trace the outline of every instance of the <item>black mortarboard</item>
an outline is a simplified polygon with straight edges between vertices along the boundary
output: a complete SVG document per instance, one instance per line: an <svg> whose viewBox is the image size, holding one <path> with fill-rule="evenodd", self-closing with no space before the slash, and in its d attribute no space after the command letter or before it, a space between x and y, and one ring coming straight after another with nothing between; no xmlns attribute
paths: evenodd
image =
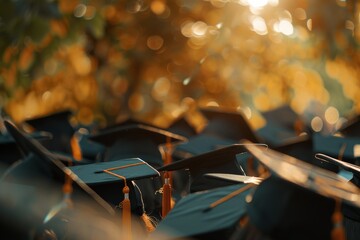
<svg viewBox="0 0 360 240"><path fill-rule="evenodd" d="M189 122L185 116L181 116L173 121L167 129L167 130L171 132L188 138L196 135L197 133L195 129Z"/></svg>
<svg viewBox="0 0 360 240"><path fill-rule="evenodd" d="M360 137L360 116L358 115L354 117L353 117L343 124L338 131L340 133L344 136L347 137Z"/></svg>
<svg viewBox="0 0 360 240"><path fill-rule="evenodd" d="M223 187L207 191L199 192L191 194L181 199L164 219L159 224L155 232L151 235L152 239L161 239L161 236L165 235L167 239L179 239L183 238L200 239L229 239L242 217L246 215L246 206L245 197L249 194L249 190L246 190L225 201L217 205L212 205L217 201L242 188L245 185L239 184Z"/></svg>
<svg viewBox="0 0 360 240"><path fill-rule="evenodd" d="M201 133L203 133L217 136L225 139L229 139L237 141L244 139L247 139L253 142L260 142L245 117L241 112L235 111L229 111L222 109L213 107L204 108L200 109L205 116L208 120L208 123L205 127Z"/></svg>
<svg viewBox="0 0 360 240"><path fill-rule="evenodd" d="M191 157L208 152L213 151L222 147L223 147L238 143L238 141L230 140L221 138L216 136L205 134L200 134L189 138L186 142L178 144L175 148L173 154L173 156L177 159L182 159Z"/></svg>
<svg viewBox="0 0 360 240"><path fill-rule="evenodd" d="M93 203L94 209L99 209L106 213L114 214L114 210L97 194L81 180L54 155L34 139L30 139L27 135L16 128L16 126L9 122L5 121L5 125L8 131L16 141L20 148L28 149L30 153L27 158L17 164L12 165L3 176L1 180L33 186L39 189L50 185L54 188L57 187L58 191L58 197L54 194L48 197L48 204L50 205L59 200L60 195L63 195L61 191L64 184L65 178L66 176L72 180L74 190L73 194L75 199L90 201ZM54 201L49 200L51 197Z"/></svg>
<svg viewBox="0 0 360 240"><path fill-rule="evenodd" d="M105 200L115 206L119 204L123 199L123 195L120 190L124 187L126 179L126 183L130 189L130 197L132 205L132 211L137 213L140 217L144 212L144 208L141 197L133 185L132 180L151 178L159 176L158 172L145 162L138 158L131 158L127 159L123 159L115 161L89 164L70 167L73 172L96 192ZM119 176L112 175L105 171L109 171L113 174L115 174Z"/></svg>
<svg viewBox="0 0 360 240"><path fill-rule="evenodd" d="M276 123L269 121L268 121L265 126L264 126L256 131L256 132L263 142L267 144L271 147L278 147L286 145L292 142L298 138L298 136L295 131L291 130Z"/></svg>
<svg viewBox="0 0 360 240"><path fill-rule="evenodd" d="M163 165L163 162L161 154L159 150L159 145L169 142L185 141L186 138L161 129L143 125L128 125L130 126L119 127L93 135L89 139L93 141L98 142L106 146L104 161L109 161L127 158L139 157L154 167L159 167Z"/></svg>
<svg viewBox="0 0 360 240"><path fill-rule="evenodd" d="M284 127L289 130L294 131L295 134L299 135L300 132L307 132L307 127L304 122L304 119L299 115L288 105L283 105L281 106L276 108L268 111L262 112L262 114L268 123L269 122L270 122L278 125Z"/></svg>
<svg viewBox="0 0 360 240"><path fill-rule="evenodd" d="M3 166L8 166L24 157L26 149L21 150L18 146L16 142L11 135L7 134L5 135L0 135L0 162L5 165ZM52 138L51 134L46 132L33 132L28 136L35 139L39 141L44 141L48 140Z"/></svg>
<svg viewBox="0 0 360 240"><path fill-rule="evenodd" d="M346 171L350 171L353 175L353 177L350 181L359 187L360 185L360 167L357 165L352 164L332 157L324 154L318 153L317 155L316 153L316 158L322 161L326 161L327 162L335 165ZM346 217L351 220L352 220L351 226L349 230L350 234L354 232L354 229L357 234L360 234L360 208L345 204L343 207L343 212L345 216ZM352 239L354 238L350 238L348 239Z"/></svg>
<svg viewBox="0 0 360 240"><path fill-rule="evenodd" d="M246 151L242 145L236 144L230 146L221 148L216 150L191 157L186 159L180 160L164 166L157 169L160 171L172 171L185 169L189 169L190 175L190 192L195 192L215 188L217 187L229 185L229 183L224 181L212 179L205 178L202 174L209 173L230 173L246 175L241 166L236 159L236 155L242 153Z"/></svg>
<svg viewBox="0 0 360 240"><path fill-rule="evenodd" d="M320 162L315 159L315 154L313 137L308 135L301 135L284 145L278 147L272 148L275 150L282 153L286 154L303 161L322 168L335 172L338 172L338 168L330 164L324 163L325 162Z"/></svg>
<svg viewBox="0 0 360 240"><path fill-rule="evenodd" d="M355 186L334 173L314 166L287 155L269 149L265 150L253 145L248 145L244 147L261 162L270 169L273 174L267 179L262 182L256 189L247 209L250 224L254 225L257 229L268 236L273 239L331 239L330 235L334 223L336 228L339 222L332 222L332 215L340 210L335 207L335 200L346 202L356 206L360 206L359 189Z"/></svg>
<svg viewBox="0 0 360 240"><path fill-rule="evenodd" d="M106 131L106 132L111 130L116 129L120 127L124 127L132 125L143 125L155 128L157 128L158 127L152 124L136 118L135 117L131 117L125 116L127 117L123 117L115 123L111 125L105 127L98 130L98 132L102 133L102 132Z"/></svg>
<svg viewBox="0 0 360 240"><path fill-rule="evenodd" d="M338 158L348 162L354 163L358 160L360 149L360 137L347 137L333 136L331 135L327 136L319 134L315 134L313 137L314 147L314 151L317 153L323 153L332 157Z"/></svg>
<svg viewBox="0 0 360 240"><path fill-rule="evenodd" d="M72 111L68 110L64 110L35 118L25 120L25 124L26 123L30 125L37 130L42 131L50 132L53 136L53 140L44 144L44 146L50 150L60 152L71 153L71 148L70 141L75 131L73 127L69 121L70 116L72 115Z"/></svg>

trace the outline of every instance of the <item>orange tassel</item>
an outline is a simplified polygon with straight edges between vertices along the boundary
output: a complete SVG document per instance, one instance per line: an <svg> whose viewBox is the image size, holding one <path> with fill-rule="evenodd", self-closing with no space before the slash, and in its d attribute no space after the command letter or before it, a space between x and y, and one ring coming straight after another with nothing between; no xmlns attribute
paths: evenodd
<svg viewBox="0 0 360 240"><path fill-rule="evenodd" d="M73 157L75 160L80 161L82 160L82 153L81 148L79 144L78 139L75 134L74 134L70 141L71 148Z"/></svg>
<svg viewBox="0 0 360 240"><path fill-rule="evenodd" d="M155 229L155 225L156 225L155 221L150 218L146 213L142 213L144 214L141 217L141 219L145 225L145 227L148 233L153 232Z"/></svg>
<svg viewBox="0 0 360 240"><path fill-rule="evenodd" d="M131 225L131 205L129 195L130 190L128 186L126 184L125 187L123 189L124 196L124 200L122 202L122 215L123 225L124 239L129 240L133 239L132 238Z"/></svg>
<svg viewBox="0 0 360 240"><path fill-rule="evenodd" d="M165 217L171 209L171 188L169 176L168 172L165 172L164 175L163 196L162 197L162 217Z"/></svg>
<svg viewBox="0 0 360 240"><path fill-rule="evenodd" d="M343 216L341 212L340 203L340 202L338 199L336 202L336 206L334 212L332 216L333 228L331 234L331 236L332 240L346 240L345 231L343 225Z"/></svg>

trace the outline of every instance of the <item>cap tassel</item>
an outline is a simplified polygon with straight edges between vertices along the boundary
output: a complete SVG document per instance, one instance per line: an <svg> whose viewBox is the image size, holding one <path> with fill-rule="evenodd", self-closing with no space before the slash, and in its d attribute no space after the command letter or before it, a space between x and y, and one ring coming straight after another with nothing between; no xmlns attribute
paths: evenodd
<svg viewBox="0 0 360 240"><path fill-rule="evenodd" d="M144 163L138 163L136 164L130 164L126 166L121 167L109 168L102 171L106 173L122 179L124 180L124 186L123 191L124 195L124 199L121 203L122 209L122 228L124 235L123 234L123 239L127 240L131 240L132 239L132 235L131 214L131 203L129 193L130 193L130 189L127 184L126 178L124 176L111 172L113 170L139 165Z"/></svg>
<svg viewBox="0 0 360 240"><path fill-rule="evenodd" d="M294 128L296 135L300 135L304 130L304 124L302 120L301 119L297 119L294 123Z"/></svg>
<svg viewBox="0 0 360 240"><path fill-rule="evenodd" d="M171 188L169 174L170 173L166 172L165 171L164 176L163 194L162 199L162 217L165 217L171 209Z"/></svg>
<svg viewBox="0 0 360 240"><path fill-rule="evenodd" d="M130 189L125 183L125 187L123 189L124 196L124 200L122 202L122 220L124 235L124 239L129 240L130 240L132 239L131 234L131 204L129 196Z"/></svg>
<svg viewBox="0 0 360 240"><path fill-rule="evenodd" d="M78 138L77 138L76 134L74 134L71 139L70 142L72 154L73 158L77 161L81 161L82 159L82 153L81 148L79 144Z"/></svg>
<svg viewBox="0 0 360 240"><path fill-rule="evenodd" d="M155 221L149 217L146 213L142 213L144 214L141 216L142 221L144 222L145 226L146 229L149 233L154 231L156 229L155 225L156 225Z"/></svg>
<svg viewBox="0 0 360 240"><path fill-rule="evenodd" d="M341 204L339 200L336 200L336 204L334 212L332 216L333 228L331 234L331 239L334 240L346 240L345 231L343 225L343 216L341 210Z"/></svg>

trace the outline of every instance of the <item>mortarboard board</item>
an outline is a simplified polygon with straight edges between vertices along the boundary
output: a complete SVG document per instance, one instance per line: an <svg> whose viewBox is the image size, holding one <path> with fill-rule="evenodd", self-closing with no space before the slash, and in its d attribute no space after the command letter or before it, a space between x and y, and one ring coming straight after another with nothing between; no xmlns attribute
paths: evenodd
<svg viewBox="0 0 360 240"><path fill-rule="evenodd" d="M223 109L213 107L203 108L199 110L203 113L208 120L208 124L205 127L201 133L204 133L217 136L225 139L229 139L237 141L244 139L247 139L253 142L259 142L257 137L251 128L245 117L241 112L235 111L228 111Z"/></svg>
<svg viewBox="0 0 360 240"><path fill-rule="evenodd" d="M268 121L265 126L264 126L256 131L257 135L258 134L259 138L263 139L262 143L263 142L274 148L286 145L294 141L298 138L298 136L295 131L293 131L289 129L271 121Z"/></svg>
<svg viewBox="0 0 360 240"><path fill-rule="evenodd" d="M18 130L16 126L5 120L5 125L8 131L20 146L18 147L27 149L30 153L27 158L17 164L12 165L3 176L1 180L6 181L33 186L40 190L44 185L47 186L52 185L53 188L57 187L59 191L59 195L64 184L65 178L71 179L74 190L72 194L81 200L85 199L92 202L94 209L99 209L105 213L112 215L114 211L105 201L81 180L68 168L50 152L47 149L34 139L30 139L26 134ZM54 203L49 200L49 204ZM54 198L58 197L53 194Z"/></svg>
<svg viewBox="0 0 360 240"><path fill-rule="evenodd" d="M205 178L202 174L209 173L232 173L245 175L245 173L241 166L237 160L236 155L241 153L245 153L246 151L243 146L238 144L228 146L209 152L198 155L185 159L177 161L159 168L158 167L158 171L172 171L185 169L189 169L190 175L190 192L200 191L228 185L228 182Z"/></svg>
<svg viewBox="0 0 360 240"><path fill-rule="evenodd" d="M32 127L37 130L49 132L53 135L53 140L43 145L50 150L60 152L71 153L70 141L75 131L72 125L70 124L69 119L73 112L69 110L65 110L30 119L25 120L24 122Z"/></svg>
<svg viewBox="0 0 360 240"><path fill-rule="evenodd" d="M216 136L204 134L200 134L189 138L186 142L178 144L175 148L173 154L173 156L177 159L182 159L191 157L208 152L213 151L222 147L227 146L238 143L237 141L225 139Z"/></svg>
<svg viewBox="0 0 360 240"><path fill-rule="evenodd" d="M245 185L237 184L236 185L228 186L206 191L191 194L181 199L164 219L159 224L155 232L151 235L151 239L156 239L161 238L162 235L167 235L167 239L179 239L183 238L200 239L229 239L229 238L241 219L246 213L246 208L245 197L249 194L249 190L246 190L225 201L220 204L213 204L217 201L242 188Z"/></svg>
<svg viewBox="0 0 360 240"><path fill-rule="evenodd" d="M343 124L338 131L340 133L344 136L347 137L360 137L360 116L358 115L354 117L353 117Z"/></svg>
<svg viewBox="0 0 360 240"><path fill-rule="evenodd" d="M333 214L337 214L340 210L339 206L340 202L347 203L359 207L360 205L359 189L336 174L309 164L292 157L270 149L264 150L259 147L251 145L246 145L245 148L274 173L257 187L251 201L248 206L248 210L249 222L262 232L272 238L279 239L330 239L330 233L333 228L337 228L341 222L341 218L333 218ZM335 206L335 199L337 203ZM334 222L331 221L332 217Z"/></svg>
<svg viewBox="0 0 360 240"><path fill-rule="evenodd" d="M338 168L332 164L328 164L324 162L320 162L315 159L314 141L312 136L306 135L301 135L291 141L288 142L284 145L273 148L275 150L303 161L327 170L329 170L333 172L338 172Z"/></svg>
<svg viewBox="0 0 360 240"><path fill-rule="evenodd" d="M71 170L83 181L108 202L115 206L119 204L122 200L122 194L115 194L125 185L124 180L131 188L131 183L133 180L150 178L159 176L158 172L148 164L139 158L130 158L128 159L123 159L115 161L95 163L70 167ZM137 210L136 202L133 202L134 204L132 208ZM140 209L139 215L141 216L144 210ZM135 201L138 196L132 195ZM131 194L135 194L135 189L132 190ZM122 177L112 175L111 173L118 175Z"/></svg>
<svg viewBox="0 0 360 240"><path fill-rule="evenodd" d="M173 133L178 134L185 137L189 138L189 137L197 135L197 133L194 127L192 126L191 125L186 118L186 117L181 115L181 116L173 121L167 129L169 131Z"/></svg>
<svg viewBox="0 0 360 240"><path fill-rule="evenodd" d="M141 120L134 117L124 116L126 117L121 117L117 122L111 125L105 127L98 130L98 132L109 131L120 127L124 127L132 125L142 125L156 128L158 127L152 124Z"/></svg>
<svg viewBox="0 0 360 240"><path fill-rule="evenodd" d="M341 159L345 161L353 163L357 162L359 156L360 146L360 137L345 137L335 136L331 135L327 136L319 134L314 134L313 137L314 146L314 150L317 153L323 153L327 155Z"/></svg>
<svg viewBox="0 0 360 240"><path fill-rule="evenodd" d="M283 105L281 106L276 108L268 111L262 112L263 117L265 118L267 122L269 122L273 124L277 124L280 126L284 127L289 130L293 131L296 135L298 135L302 132L307 132L308 129L300 115L299 115L288 105Z"/></svg>
<svg viewBox="0 0 360 240"><path fill-rule="evenodd" d="M184 141L187 139L183 137L161 129L137 124L139 125L132 125L116 128L93 135L88 139L102 144L106 146L104 161L111 161L117 159L138 157L155 167L163 166L162 156L159 150L159 145L167 143L169 141L173 142Z"/></svg>
<svg viewBox="0 0 360 240"><path fill-rule="evenodd" d="M7 134L4 135L0 135L0 162L5 165L3 166L8 166L24 157L26 149L20 149L17 144L15 140L13 139L11 135ZM44 141L48 140L52 138L51 134L47 132L34 132L30 134L29 133L29 137L33 138L39 141Z"/></svg>

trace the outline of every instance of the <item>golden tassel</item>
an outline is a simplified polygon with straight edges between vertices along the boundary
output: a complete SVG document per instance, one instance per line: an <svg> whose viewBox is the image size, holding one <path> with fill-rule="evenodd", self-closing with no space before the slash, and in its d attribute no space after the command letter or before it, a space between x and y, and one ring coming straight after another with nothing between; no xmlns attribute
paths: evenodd
<svg viewBox="0 0 360 240"><path fill-rule="evenodd" d="M168 213L171 209L171 188L169 174L170 173L166 172L165 171L164 176L163 194L162 199L162 217L164 218Z"/></svg>
<svg viewBox="0 0 360 240"><path fill-rule="evenodd" d="M331 232L331 236L332 240L346 240L345 231L343 225L343 216L341 210L341 204L339 200L336 200L336 204L334 212L332 216L333 228Z"/></svg>
<svg viewBox="0 0 360 240"><path fill-rule="evenodd" d="M146 229L148 233L152 232L156 229L155 228L156 223L145 213L143 213L142 217L141 215L141 220L144 222L145 226Z"/></svg>
<svg viewBox="0 0 360 240"><path fill-rule="evenodd" d="M81 148L79 144L78 139L75 134L74 134L70 141L71 149L73 158L77 161L81 161L82 159L82 153Z"/></svg>
<svg viewBox="0 0 360 240"><path fill-rule="evenodd" d="M129 188L126 184L125 187L123 189L124 196L124 200L122 202L122 219L123 225L124 239L129 240L133 239L132 238L131 221L131 204L129 196L130 189Z"/></svg>

